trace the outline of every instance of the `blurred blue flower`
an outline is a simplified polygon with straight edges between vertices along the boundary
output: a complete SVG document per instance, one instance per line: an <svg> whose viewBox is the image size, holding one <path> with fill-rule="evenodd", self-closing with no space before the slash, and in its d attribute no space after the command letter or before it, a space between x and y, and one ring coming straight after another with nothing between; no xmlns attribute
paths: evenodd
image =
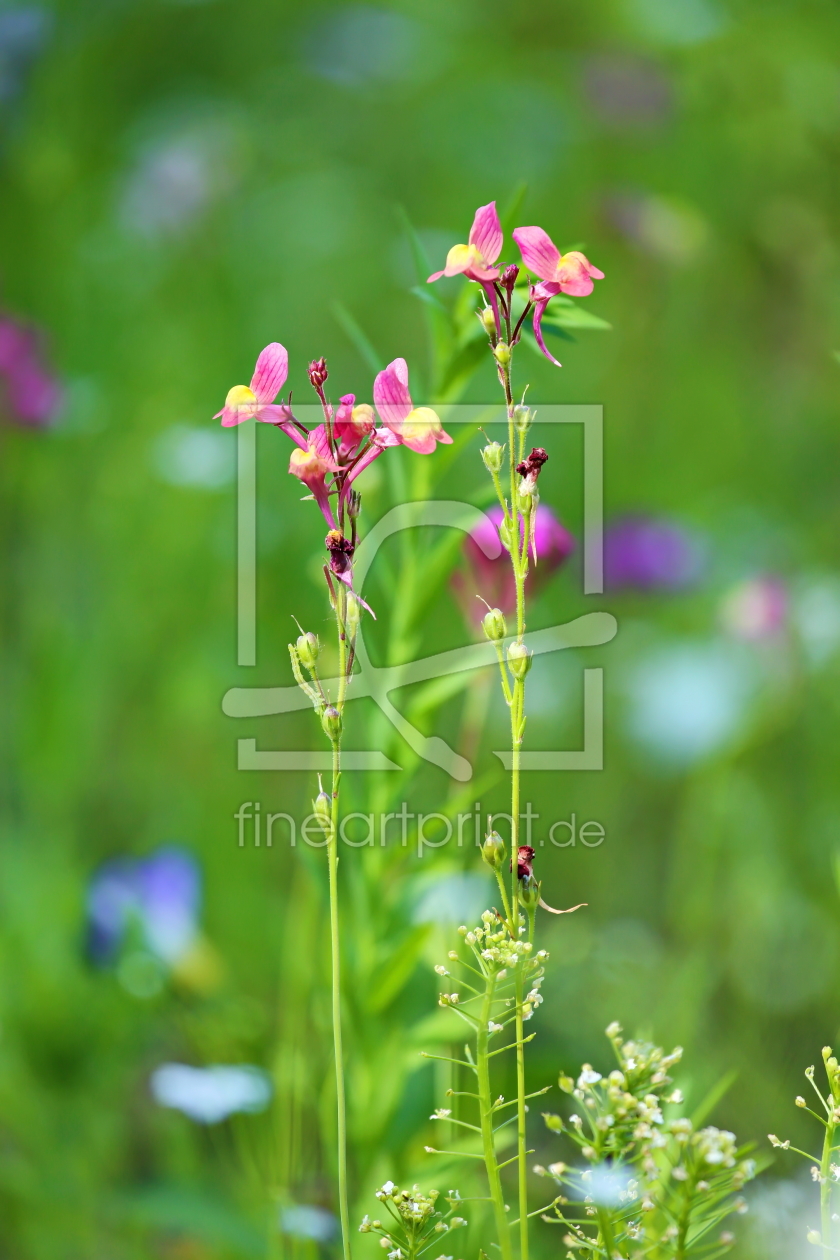
<svg viewBox="0 0 840 1260"><path fill-rule="evenodd" d="M45 10L37 6L22 6L4 9L0 14L0 101L12 99L22 90L27 72L43 46L50 27L50 16Z"/></svg>
<svg viewBox="0 0 840 1260"><path fill-rule="evenodd" d="M201 878L197 862L187 851L176 847L162 847L145 859L113 859L103 864L95 873L89 886L87 902L89 951L96 962L106 963L115 959L131 925L139 929L146 947L155 957L170 967L182 958L196 941L201 897Z"/></svg>
<svg viewBox="0 0 840 1260"><path fill-rule="evenodd" d="M703 549L698 538L673 521L643 516L627 516L613 522L604 532L604 575L606 589L636 588L641 590L678 589L692 585L701 575L704 564Z"/></svg>
<svg viewBox="0 0 840 1260"><path fill-rule="evenodd" d="M191 1119L204 1124L216 1124L236 1112L252 1113L263 1111L268 1104L273 1090L267 1073L251 1065L216 1065L202 1068L176 1063L162 1064L152 1073L150 1084L152 1095L160 1105L180 1111Z"/></svg>
<svg viewBox="0 0 840 1260"><path fill-rule="evenodd" d="M722 642L676 644L662 649L638 664L630 678L628 692L630 704L628 723L630 735L662 763L677 766L687 765L723 747L733 739L743 727L757 684L752 658L736 646Z"/></svg>
<svg viewBox="0 0 840 1260"><path fill-rule="evenodd" d="M282 1209L280 1220L282 1232L293 1237L308 1239L321 1243L327 1243L335 1237L338 1229L338 1221L332 1213L321 1207L306 1205L292 1205Z"/></svg>
<svg viewBox="0 0 840 1260"><path fill-rule="evenodd" d="M166 429L156 437L153 449L153 463L160 477L169 484L212 490L218 489L230 483L235 475L235 445L224 432L180 424L176 424Z"/></svg>
<svg viewBox="0 0 840 1260"><path fill-rule="evenodd" d="M303 44L304 56L311 70L321 78L353 88L372 81L387 82L422 79L437 71L444 57L444 50L433 37L432 31L409 17L385 8L361 5L334 10L321 14L305 33Z"/></svg>

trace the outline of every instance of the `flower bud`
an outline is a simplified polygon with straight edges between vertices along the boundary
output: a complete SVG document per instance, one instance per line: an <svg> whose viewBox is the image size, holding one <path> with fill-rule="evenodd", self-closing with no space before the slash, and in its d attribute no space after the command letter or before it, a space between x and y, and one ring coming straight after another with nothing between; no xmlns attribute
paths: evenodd
<svg viewBox="0 0 840 1260"><path fill-rule="evenodd" d="M499 526L499 534L500 540L504 548L510 552L511 548L512 532L512 522L504 518Z"/></svg>
<svg viewBox="0 0 840 1260"><path fill-rule="evenodd" d="M488 471L492 473L500 471L503 463L504 447L494 441L489 443L481 452L483 461Z"/></svg>
<svg viewBox="0 0 840 1260"><path fill-rule="evenodd" d="M541 882L536 879L533 875L525 875L519 885L519 899L522 905L529 909L537 906L540 900L540 896Z"/></svg>
<svg viewBox="0 0 840 1260"><path fill-rule="evenodd" d="M511 357L510 347L507 343L500 341L493 349L494 356L499 364L503 366L509 364Z"/></svg>
<svg viewBox="0 0 840 1260"><path fill-rule="evenodd" d="M313 387L317 391L321 390L328 377L328 372L325 358L321 357L320 359L310 362L308 368L309 380Z"/></svg>
<svg viewBox="0 0 840 1260"><path fill-rule="evenodd" d="M340 737L342 730L342 721L341 716L337 708L332 705L327 705L321 713L321 722L325 733L332 742L337 741Z"/></svg>
<svg viewBox="0 0 840 1260"><path fill-rule="evenodd" d="M299 661L306 668L311 671L315 668L321 649L320 642L317 635L311 632L300 634L296 642L296 648Z"/></svg>
<svg viewBox="0 0 840 1260"><path fill-rule="evenodd" d="M531 667L533 654L523 643L515 642L508 647L508 662L511 672L516 679L524 679Z"/></svg>
<svg viewBox="0 0 840 1260"><path fill-rule="evenodd" d="M356 596L352 591L348 591L346 597L345 625L351 639L355 637L361 620L361 606Z"/></svg>
<svg viewBox="0 0 840 1260"><path fill-rule="evenodd" d="M500 282L503 288L510 294L515 286L519 273L519 267L515 264L510 264L504 270L500 278Z"/></svg>
<svg viewBox="0 0 840 1260"><path fill-rule="evenodd" d="M502 612L499 608L492 608L485 615L482 621L482 626L485 634L488 639L493 642L498 642L504 639L507 633L507 628L505 618Z"/></svg>
<svg viewBox="0 0 840 1260"><path fill-rule="evenodd" d="M496 331L496 325L495 314L490 306L485 306L479 313L479 317L488 335L492 336Z"/></svg>
<svg viewBox="0 0 840 1260"><path fill-rule="evenodd" d="M530 428L533 418L533 414L529 408L523 405L517 405L514 409L514 425L517 433L523 436L525 436Z"/></svg>
<svg viewBox="0 0 840 1260"><path fill-rule="evenodd" d="M313 813L322 828L325 832L330 832L332 827L331 804L331 800L327 793L321 790L313 802Z"/></svg>
<svg viewBox="0 0 840 1260"><path fill-rule="evenodd" d="M361 494L354 490L350 490L346 503L348 515L351 520L355 519L359 516L361 509Z"/></svg>
<svg viewBox="0 0 840 1260"><path fill-rule="evenodd" d="M573 1092L575 1085L574 1080L566 1074L561 1072L558 1082L560 1089L565 1093L571 1095Z"/></svg>
<svg viewBox="0 0 840 1260"><path fill-rule="evenodd" d="M821 1235L818 1231L811 1229L806 1232L806 1239L808 1243L816 1245L821 1245L822 1240Z"/></svg>
<svg viewBox="0 0 840 1260"><path fill-rule="evenodd" d="M482 856L485 862L493 869L498 871L502 869L506 855L506 848L504 840L497 832L493 831L487 836L482 847Z"/></svg>

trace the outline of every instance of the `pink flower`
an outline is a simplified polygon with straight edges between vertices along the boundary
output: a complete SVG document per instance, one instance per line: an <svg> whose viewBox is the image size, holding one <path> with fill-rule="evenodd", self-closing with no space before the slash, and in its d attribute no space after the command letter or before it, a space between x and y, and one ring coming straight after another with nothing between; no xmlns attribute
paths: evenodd
<svg viewBox="0 0 840 1260"><path fill-rule="evenodd" d="M237 385L228 391L224 408L213 417L220 418L223 427L235 426L252 417L257 420L280 425L288 432L285 427L290 421L288 408L272 405L288 376L288 353L280 343L270 343L260 354L249 386Z"/></svg>
<svg viewBox="0 0 840 1260"><path fill-rule="evenodd" d="M323 423L310 433L307 446L292 451L288 470L290 474L299 478L309 489L319 506L327 522L333 531L336 527L326 483L327 473L337 473L340 469L331 454L325 427Z"/></svg>
<svg viewBox="0 0 840 1260"><path fill-rule="evenodd" d="M504 613L511 613L516 607L516 589L509 556L500 543L498 530L503 518L502 507L494 506L465 540L464 551L467 571L455 571L451 584L470 624L480 620L486 610L475 597L479 595L492 606L499 607ZM539 560L537 566L529 569L528 589L531 593L565 562L574 549L576 542L547 505L539 504L536 513L534 540Z"/></svg>
<svg viewBox="0 0 840 1260"><path fill-rule="evenodd" d="M543 282L531 287L529 296L533 307L533 331L538 344L544 355L557 366L561 366L545 346L541 330L541 321L550 299L560 293L586 297L593 291L595 279L603 279L605 274L597 268L579 251L571 251L563 255L541 227L531 226L514 229L513 237L519 246L525 266Z"/></svg>
<svg viewBox="0 0 840 1260"><path fill-rule="evenodd" d="M418 453L433 453L437 442L452 444L452 438L443 431L439 417L431 408L425 407L414 408L408 386L408 369L405 359L397 358L376 376L374 383L373 392L376 409L385 426L401 444Z"/></svg>
<svg viewBox="0 0 840 1260"><path fill-rule="evenodd" d="M35 330L27 327L10 318L0 318L0 394L4 394L10 418L27 427L46 428L54 419L62 400L62 392L58 381L44 362L40 334Z"/></svg>
<svg viewBox="0 0 840 1260"><path fill-rule="evenodd" d="M496 208L496 203L492 202L477 209L467 243L453 246L448 253L445 268L432 274L428 279L429 284L444 276L450 277L461 274L479 283L491 283L499 278L499 270L494 265L502 249L503 235Z"/></svg>
<svg viewBox="0 0 840 1260"><path fill-rule="evenodd" d="M356 453L365 439L371 436L375 427L375 416L372 408L366 404L355 405L355 395L348 394L341 397L340 404L335 416L334 433L339 444L339 457L346 458Z"/></svg>

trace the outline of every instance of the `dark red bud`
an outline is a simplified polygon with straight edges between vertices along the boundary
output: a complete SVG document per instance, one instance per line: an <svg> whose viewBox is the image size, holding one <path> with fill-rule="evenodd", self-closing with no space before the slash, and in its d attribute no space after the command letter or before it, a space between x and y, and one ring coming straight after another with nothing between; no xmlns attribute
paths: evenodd
<svg viewBox="0 0 840 1260"><path fill-rule="evenodd" d="M329 553L329 566L332 572L338 575L345 573L350 566L354 548L353 544L338 530L329 530L325 540L325 544Z"/></svg>
<svg viewBox="0 0 840 1260"><path fill-rule="evenodd" d="M535 855L535 850L532 846L526 845L518 846L517 855L517 871L518 879L522 880L527 876L532 876L533 873L532 866Z"/></svg>
<svg viewBox="0 0 840 1260"><path fill-rule="evenodd" d="M328 377L328 372L325 357L310 362L308 368L309 380L315 390L320 392Z"/></svg>
<svg viewBox="0 0 840 1260"><path fill-rule="evenodd" d="M519 274L519 267L515 264L511 264L505 268L501 276L500 280L502 287L506 289L509 294L512 292Z"/></svg>
<svg viewBox="0 0 840 1260"><path fill-rule="evenodd" d="M549 457L544 448L533 448L527 459L520 462L516 467L516 472L523 477L531 477L535 482L542 467Z"/></svg>

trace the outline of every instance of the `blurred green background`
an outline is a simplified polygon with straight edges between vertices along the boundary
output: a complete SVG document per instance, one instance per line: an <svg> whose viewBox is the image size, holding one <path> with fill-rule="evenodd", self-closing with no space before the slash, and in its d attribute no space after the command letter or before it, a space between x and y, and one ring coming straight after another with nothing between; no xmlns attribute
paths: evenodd
<svg viewBox="0 0 840 1260"><path fill-rule="evenodd" d="M258 666L236 667L235 436L209 419L271 339L289 347L294 395L306 399L306 360L325 353L333 392L370 397L373 360L409 359L415 396L434 402L426 305L418 301L407 215L435 266L467 232L475 207L494 198L568 247L579 243L607 276L584 305L613 325L562 344L562 372L522 349L517 379L535 401L605 405L607 518L656 520L689 541L696 563L678 582L613 582L603 596L583 596L578 556L541 589L530 624L547 626L589 609L615 613L620 634L605 647L538 661L531 676L531 747L580 746L582 666L603 666L608 700L604 772L529 776L523 794L546 819L600 820L604 845L539 853L548 902L589 908L543 929L553 955L529 1071L534 1088L584 1059L603 1064L607 1021L687 1050L681 1082L690 1100L737 1073L713 1118L743 1138L804 1137L791 1103L803 1069L838 1032L838 649L840 645L837 466L840 11L824 0L637 0L301 5L265 0L78 0L42 5L0 2L0 306L5 317L42 330L39 354L62 384L54 424L22 423L7 395L0 434L2 549L2 878L0 882L0 1254L27 1260L85 1256L209 1258L330 1254L333 1170L324 860L318 850L238 847L234 812L245 799L301 817L315 789L311 776L236 771L236 738L253 736L261 749L319 747L312 714L234 722L220 711L229 687L291 684L286 647L295 625L326 630L319 516L286 473L287 441L269 428L259 432ZM416 1057L454 1034L436 1013L434 964L485 895L474 852L447 847L423 858L397 845L352 851L343 863L353 1192L360 1216L384 1177L466 1187L466 1175L423 1154L435 1092L449 1083ZM504 710L476 678L467 694L416 688L393 698L420 726L463 749L483 733L474 782L461 786L417 760L366 700L348 710L348 747L381 747L407 771L348 783L348 809L504 809ZM166 843L181 845L202 867L201 933L184 965L167 967L134 940L102 967L86 945L89 884L103 860L147 855ZM475 639L446 583L459 543L416 530L382 554L369 588L380 618L368 638L375 663L405 661ZM272 1078L271 1107L207 1127L152 1100L150 1074L167 1062L258 1065ZM488 504L476 437L427 459L389 451L365 487L369 523L407 492ZM780 1160L755 1195L755 1224L736 1254L797 1256L810 1192ZM542 496L580 538L581 440L571 427L555 438ZM466 401L495 401L494 373L484 362L466 386ZM547 1160L552 1144L534 1114L533 1144ZM444 281L435 295L450 306L462 282ZM537 1226L539 1255L560 1245Z"/></svg>

